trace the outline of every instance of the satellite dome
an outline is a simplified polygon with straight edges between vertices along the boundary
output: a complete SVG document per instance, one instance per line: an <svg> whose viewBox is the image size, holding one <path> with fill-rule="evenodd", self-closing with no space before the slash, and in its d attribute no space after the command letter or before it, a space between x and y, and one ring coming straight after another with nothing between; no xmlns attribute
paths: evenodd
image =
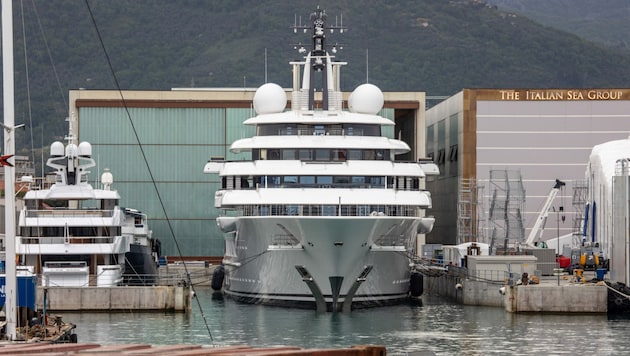
<svg viewBox="0 0 630 356"><path fill-rule="evenodd" d="M372 84L362 84L355 89L350 95L348 101L348 107L351 112L376 115L382 108L384 103L384 97L382 91L376 86Z"/></svg>
<svg viewBox="0 0 630 356"><path fill-rule="evenodd" d="M92 148L90 143L84 141L79 144L78 149L79 155L83 157L91 157L92 153Z"/></svg>
<svg viewBox="0 0 630 356"><path fill-rule="evenodd" d="M107 168L106 168L101 176L101 181L104 185L109 186L113 184L113 176L109 169Z"/></svg>
<svg viewBox="0 0 630 356"><path fill-rule="evenodd" d="M51 144L50 151L50 156L55 157L63 157L64 155L64 148L65 150L63 143L58 141L56 141Z"/></svg>
<svg viewBox="0 0 630 356"><path fill-rule="evenodd" d="M285 110L287 100L286 94L280 86L274 83L267 83L258 88L254 96L253 103L254 109L257 114L264 114L279 113Z"/></svg>

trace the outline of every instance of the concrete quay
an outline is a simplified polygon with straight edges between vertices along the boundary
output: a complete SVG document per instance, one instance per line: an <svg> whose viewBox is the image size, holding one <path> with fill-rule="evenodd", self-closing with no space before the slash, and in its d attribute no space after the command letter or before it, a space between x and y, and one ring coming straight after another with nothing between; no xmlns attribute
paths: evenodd
<svg viewBox="0 0 630 356"><path fill-rule="evenodd" d="M511 313L607 313L608 309L607 301L608 289L603 281L596 282L595 272L584 272L584 278L579 282L572 276L567 275L559 276L542 276L538 284L521 284L511 283L509 279L491 278L480 279L467 274L466 269L460 268L449 268L445 273L424 276L424 293L448 298L458 303L465 305L500 307Z"/></svg>
<svg viewBox="0 0 630 356"><path fill-rule="evenodd" d="M192 292L190 287L186 286L117 286L115 287L64 287L46 288L46 310L51 311L101 311L105 312L120 311L166 311L185 312L191 309L192 301ZM44 309L44 287L38 287L36 299L36 305L39 311Z"/></svg>
<svg viewBox="0 0 630 356"><path fill-rule="evenodd" d="M503 298L506 311L517 313L535 312L550 313L607 313L607 301L608 289L602 282L594 283L567 283L553 284L557 281L546 280L539 284L535 284L511 286L507 286Z"/></svg>
<svg viewBox="0 0 630 356"><path fill-rule="evenodd" d="M205 286L210 285L213 272L216 266L204 261L177 261L158 268L157 284L149 286L125 286L99 287L95 286L75 287L37 287L36 305L39 310L43 310L44 302L44 290L46 294L46 309L52 311L100 311L104 312L121 311L163 311L186 312L190 310L192 301L192 291L191 286Z"/></svg>
<svg viewBox="0 0 630 356"><path fill-rule="evenodd" d="M159 282L158 284L163 285L173 284L174 285L181 284L187 281L189 277L191 285L209 286L211 282L213 272L217 265L208 263L204 261L177 261L164 266L160 266L158 270Z"/></svg>

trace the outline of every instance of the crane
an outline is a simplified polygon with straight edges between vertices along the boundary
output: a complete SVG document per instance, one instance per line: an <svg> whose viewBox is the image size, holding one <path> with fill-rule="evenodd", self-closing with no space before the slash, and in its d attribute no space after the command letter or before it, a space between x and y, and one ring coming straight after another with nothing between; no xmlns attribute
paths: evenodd
<svg viewBox="0 0 630 356"><path fill-rule="evenodd" d="M546 222L548 215L549 210L554 200L560 189L567 184L556 178L555 183L548 196L545 202L541 211L538 216L534 226L531 231L525 243L526 246L530 247L534 247L534 241L540 239L543 233Z"/></svg>

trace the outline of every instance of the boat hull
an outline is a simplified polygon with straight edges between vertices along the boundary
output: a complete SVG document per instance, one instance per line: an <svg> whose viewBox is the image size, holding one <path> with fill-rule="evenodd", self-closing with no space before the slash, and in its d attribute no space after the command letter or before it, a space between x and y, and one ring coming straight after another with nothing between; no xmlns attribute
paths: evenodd
<svg viewBox="0 0 630 356"><path fill-rule="evenodd" d="M153 254L152 247L148 245L134 244L130 244L130 248L129 252L125 253L125 268L123 278L123 284L128 285L154 285L157 283L158 271L158 266Z"/></svg>
<svg viewBox="0 0 630 356"><path fill-rule="evenodd" d="M350 217L340 216L322 217L266 216L262 217L243 217L235 219L234 231L226 233L226 253L223 260L225 267L224 291L228 296L243 302L314 308L318 305L317 288L328 310L334 309L376 306L398 303L408 298L411 256L421 218L380 216Z"/></svg>

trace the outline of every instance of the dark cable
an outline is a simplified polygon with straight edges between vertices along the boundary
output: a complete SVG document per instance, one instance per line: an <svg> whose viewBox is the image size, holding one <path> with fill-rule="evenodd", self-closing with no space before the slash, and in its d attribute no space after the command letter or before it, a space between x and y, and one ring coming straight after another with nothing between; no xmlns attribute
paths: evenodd
<svg viewBox="0 0 630 356"><path fill-rule="evenodd" d="M125 111L131 125L132 129L148 171L151 181L153 185L159 202L166 219L169 229L180 258L183 256L178 242L174 232L156 183L145 153L129 111L128 107L124 98L123 93L109 56L104 44L103 40L96 22L89 4L88 0L84 0L96 32L100 44L105 56L119 94ZM196 296L196 292L190 278L190 274L184 260L183 263L185 271L188 280L188 284L191 288L200 311L210 338L213 345L214 344L214 340L204 313L199 300Z"/></svg>
<svg viewBox="0 0 630 356"><path fill-rule="evenodd" d="M27 44L25 29L24 10L23 1L20 1L20 9L22 29L22 33L24 54L26 84L27 104L28 116L30 131L30 138L31 158L34 163L35 161L34 152L33 127L32 118L31 95L30 90L29 69L28 65Z"/></svg>

